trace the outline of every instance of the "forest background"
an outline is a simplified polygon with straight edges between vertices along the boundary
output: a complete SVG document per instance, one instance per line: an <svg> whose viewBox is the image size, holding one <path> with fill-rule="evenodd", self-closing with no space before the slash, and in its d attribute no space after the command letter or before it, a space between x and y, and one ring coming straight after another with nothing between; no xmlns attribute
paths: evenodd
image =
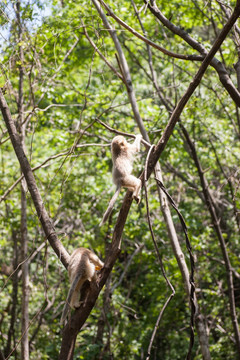
<svg viewBox="0 0 240 360"><path fill-rule="evenodd" d="M0 119L0 287L0 359L168 359L240 359L239 315L240 309L239 211L240 69L240 29L237 22L240 12L240 2L191 0L173 1L100 1L42 1L5 1L0 2L0 72L0 108L3 115ZM100 228L99 224L114 190L111 177L112 166L110 144L115 134L124 134L130 143L138 132L143 136L141 151L134 164L134 174L141 177L143 184L141 205L131 201L131 194L122 190L109 221ZM87 284L83 292L85 304L75 312L64 327L59 324L69 285L66 268L72 251L81 246L92 249L106 264L98 276L97 283Z"/></svg>

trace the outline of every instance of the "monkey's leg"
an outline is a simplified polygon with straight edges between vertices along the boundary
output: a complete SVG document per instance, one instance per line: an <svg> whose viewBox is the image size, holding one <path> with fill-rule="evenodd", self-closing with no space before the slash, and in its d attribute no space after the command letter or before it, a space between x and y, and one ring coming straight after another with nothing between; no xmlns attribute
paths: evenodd
<svg viewBox="0 0 240 360"><path fill-rule="evenodd" d="M82 286L85 281L85 279L80 279L80 281L78 283L76 288L73 293L71 298L70 303L71 308L75 309L76 308L80 307L81 304L80 299L80 291Z"/></svg>
<svg viewBox="0 0 240 360"><path fill-rule="evenodd" d="M137 202L138 203L140 202L140 198L139 194L141 189L142 184L141 180L132 175L127 175L122 181L122 186L126 187L131 191L133 192L133 197Z"/></svg>
<svg viewBox="0 0 240 360"><path fill-rule="evenodd" d="M142 183L140 179L136 178L136 179L138 183L133 193L133 197L136 201L138 205L140 201L140 193L142 185Z"/></svg>
<svg viewBox="0 0 240 360"><path fill-rule="evenodd" d="M81 304L79 299L80 297L80 292L76 291L74 291L72 295L72 297L70 303L71 308L74 309L80 307Z"/></svg>

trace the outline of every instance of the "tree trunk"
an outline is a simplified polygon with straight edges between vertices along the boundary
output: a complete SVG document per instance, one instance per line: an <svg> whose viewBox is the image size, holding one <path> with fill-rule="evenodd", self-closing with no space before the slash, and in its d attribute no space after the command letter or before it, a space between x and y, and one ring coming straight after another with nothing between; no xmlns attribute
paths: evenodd
<svg viewBox="0 0 240 360"><path fill-rule="evenodd" d="M201 166L194 143L191 140L187 131L181 123L180 125L182 130L185 138L191 150L193 160L194 160L199 176L206 204L208 208L212 220L212 224L214 228L218 238L224 261L226 270L229 298L230 308L233 327L234 331L238 357L240 360L240 334L238 322L237 317L235 299L234 292L233 275L232 268L229 257L225 241L221 230L220 223L219 219L216 213L216 207L213 199L209 191L209 187L208 183Z"/></svg>
<svg viewBox="0 0 240 360"><path fill-rule="evenodd" d="M18 274L19 272L16 270L18 266L19 261L18 250L18 239L17 235L15 231L12 232L13 248L13 257L12 264L13 268L15 271L12 278L13 285L13 290L11 310L10 317L10 324L8 334L6 348L5 346L4 353L5 357L8 357L11 350L12 346L15 346L15 331L16 317L18 301L18 287L19 283Z"/></svg>
<svg viewBox="0 0 240 360"><path fill-rule="evenodd" d="M92 0L99 13L105 26L108 30L113 40L119 56L119 60L128 93L130 104L131 104L135 120L144 139L149 143L150 141L139 111L134 89L132 83L131 76L127 61L115 31L111 29L111 27L103 11L96 0ZM189 298L190 296L190 284L189 280L190 276L183 252L182 252L172 218L168 203L167 196L158 188L158 190L161 208L168 232L173 251L178 263L183 280L185 289ZM201 316L196 297L195 298L195 304L197 311L196 315L198 319L197 324L197 329L199 337L199 341L203 357L204 360L211 360L208 343L208 338L203 319L203 316ZM154 70L153 71L151 50L149 45L147 45L150 68L152 76L152 80L159 96L161 96L159 87L157 85L157 81ZM163 182L160 164L157 162L155 169L155 173L159 180ZM145 29L142 26L143 34Z"/></svg>
<svg viewBox="0 0 240 360"><path fill-rule="evenodd" d="M59 360L71 360L73 357L73 352L77 334L86 320L94 305L101 289L105 283L119 254L121 243L121 238L123 230L132 201L128 190L124 199L113 233L111 255L106 257L105 265L100 274L98 280L98 287L93 287L90 289L88 298L85 303L86 305L79 308L73 315L70 322L66 326L64 329L61 350ZM220 33L213 45L210 51L206 56L196 75L176 107L158 143L150 157L147 175L150 176L154 169L169 139L173 132L175 126L186 104L199 84L205 72L213 57L218 50L230 30L240 14L240 0L238 0L236 6L232 15Z"/></svg>
<svg viewBox="0 0 240 360"><path fill-rule="evenodd" d="M27 257L28 242L27 225L27 209L26 188L25 179L23 179L21 183L21 252L22 272L22 312L21 325L22 329L21 344L21 360L29 360L29 342L28 338L29 316L29 267ZM23 124L24 106L23 86L24 78L24 69L23 65L24 61L24 56L23 47L19 45L19 58L20 62L19 69L19 80L18 103L18 125L19 131L21 135L21 144L23 149L25 149L25 124ZM16 6L16 15L18 26L18 40L19 44L21 44L23 40L23 27L20 10L20 0L18 0Z"/></svg>
<svg viewBox="0 0 240 360"><path fill-rule="evenodd" d="M21 187L21 235L22 257L23 262L22 267L22 317L21 322L22 328L21 351L21 360L29 360L29 341L28 337L29 317L29 263L27 259L28 253L28 248L27 225L27 205L26 194L22 184Z"/></svg>
<svg viewBox="0 0 240 360"><path fill-rule="evenodd" d="M11 115L10 111L3 94L0 88L0 108L2 112L4 120L8 130L13 147L21 167L23 173L27 183L28 189L31 195L38 216L43 228L46 238L49 242L54 251L64 266L67 268L70 256L67 251L58 238L51 220L47 212L43 201L38 188L36 182L35 178L28 160L22 147L21 141L14 122Z"/></svg>

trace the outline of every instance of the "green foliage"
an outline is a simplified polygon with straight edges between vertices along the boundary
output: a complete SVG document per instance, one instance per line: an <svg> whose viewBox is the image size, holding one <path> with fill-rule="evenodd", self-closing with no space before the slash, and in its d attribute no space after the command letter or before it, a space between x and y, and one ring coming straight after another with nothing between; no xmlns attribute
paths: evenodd
<svg viewBox="0 0 240 360"><path fill-rule="evenodd" d="M114 191L112 185L110 144L113 134L99 123L98 118L113 129L134 134L139 132L133 115L125 85L107 65L89 43L84 33L84 29L108 61L120 73L114 44L91 1L21 1L22 40L19 40L19 25L14 10L15 2L5 1L0 4L0 23L4 28L6 41L1 41L1 88L9 80L5 96L14 119L19 126L18 110L19 74L23 66L24 118L26 122L25 148L33 169L43 164L33 172L46 207L54 223L59 238L70 253L77 247L82 246L93 249L104 261L125 191L121 191L108 224L99 229L100 220ZM74 358L87 360L106 359L139 359L145 358L157 318L170 294L156 255L148 226L144 190L140 206L132 204L124 230L119 258L113 269L110 282L103 290L95 307L77 338ZM218 360L236 358L225 268L222 253L208 209L204 199L198 172L188 145L178 123L160 159L165 186L177 204L186 221L196 262L196 286L199 304L209 330L209 341L212 358ZM233 101L222 85L215 70L209 67L199 86L184 109L181 120L194 144L216 208L231 263L236 275L240 273L239 250L239 229L236 219L240 207L239 172L239 114ZM62 334L58 323L68 290L67 273L46 241L29 194L27 195L28 255L30 259L29 272L30 277L29 330L31 359L57 359L60 350ZM160 91L160 99L153 84L146 44L108 17L108 21L114 26L129 66L138 107L151 143L157 144L173 110L200 66L200 62L173 59L152 48L152 62ZM167 276L177 292L164 312L153 343L151 359L176 360L186 358L189 342L190 309L180 270L173 251L159 201L156 184L152 176L148 182L149 208L155 236ZM0 227L0 256L1 350L6 351L11 321L15 318L10 350L14 348L21 335L21 306L22 298L21 259L21 195L19 183L0 203L1 222ZM219 3L179 1L171 2L162 0L159 8L167 19L184 30L209 50L227 17ZM157 22L155 17L137 0L136 4L147 38L167 49L179 54L198 54L186 42ZM0 118L0 198L20 176L20 168L3 122ZM238 58L233 31L227 38L216 56L226 67L236 87L237 81L234 66ZM143 32L130 1L108 2L115 14L139 33ZM190 260L177 214L172 210L172 217L182 249L188 265ZM144 167L146 152L143 147L134 164L134 174L140 174ZM239 319L239 279L234 275L237 314ZM202 359L196 333L192 359ZM10 277L4 266L16 269L19 264L17 271ZM20 345L11 356L20 359ZM19 49L24 51L24 62L20 62ZM105 324L98 339L102 320ZM106 296L110 288L111 297Z"/></svg>

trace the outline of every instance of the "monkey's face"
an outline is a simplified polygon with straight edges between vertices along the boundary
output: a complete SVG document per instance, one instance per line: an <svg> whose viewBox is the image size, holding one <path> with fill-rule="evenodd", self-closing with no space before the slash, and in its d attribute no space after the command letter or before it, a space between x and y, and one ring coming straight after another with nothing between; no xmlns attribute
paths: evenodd
<svg viewBox="0 0 240 360"><path fill-rule="evenodd" d="M113 138L112 143L112 149L115 150L119 150L124 149L126 148L128 143L127 142L124 137L120 135L121 136L117 136Z"/></svg>

